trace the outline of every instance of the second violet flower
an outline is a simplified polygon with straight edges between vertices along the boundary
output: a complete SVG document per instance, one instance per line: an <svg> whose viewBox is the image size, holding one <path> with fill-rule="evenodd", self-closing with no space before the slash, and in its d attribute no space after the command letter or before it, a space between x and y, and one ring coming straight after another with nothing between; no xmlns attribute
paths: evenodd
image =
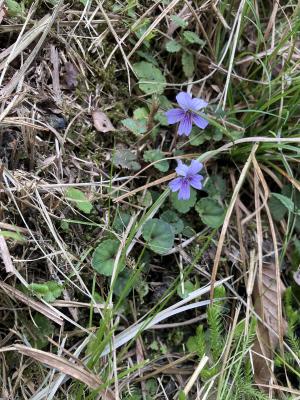
<svg viewBox="0 0 300 400"><path fill-rule="evenodd" d="M180 108L171 109L165 113L169 124L174 124L179 122L178 134L179 136L183 135L188 136L191 132L193 123L202 129L205 129L208 124L208 121L196 113L202 110L207 106L207 102L199 98L194 98L188 93L184 92L180 92L176 97L177 102Z"/></svg>
<svg viewBox="0 0 300 400"><path fill-rule="evenodd" d="M203 176L197 173L203 168L203 164L196 160L192 160L190 166L185 165L180 159L177 167L174 171L180 176L172 180L169 184L169 186L172 192L178 192L178 200L188 200L190 197L190 188L191 186L196 189L201 190L203 186L202 184Z"/></svg>

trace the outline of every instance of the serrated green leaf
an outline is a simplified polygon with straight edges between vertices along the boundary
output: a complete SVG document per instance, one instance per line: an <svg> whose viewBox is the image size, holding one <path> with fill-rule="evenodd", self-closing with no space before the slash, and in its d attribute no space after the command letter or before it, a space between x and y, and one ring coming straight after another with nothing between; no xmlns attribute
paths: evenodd
<svg viewBox="0 0 300 400"><path fill-rule="evenodd" d="M121 233L125 231L127 226L128 226L131 216L130 214L123 211L119 211L116 215L113 222L112 226L114 230L118 233Z"/></svg>
<svg viewBox="0 0 300 400"><path fill-rule="evenodd" d="M190 198L187 200L179 200L178 197L178 193L176 192L172 192L170 196L172 205L178 212L183 214L186 213L195 205L197 197L196 192L195 190L191 188L190 194Z"/></svg>
<svg viewBox="0 0 300 400"><path fill-rule="evenodd" d="M272 194L268 202L268 206L274 220L279 222L280 221L284 218L287 213L287 208L283 205L281 201L274 196Z"/></svg>
<svg viewBox="0 0 300 400"><path fill-rule="evenodd" d="M135 120L139 120L148 119L149 113L146 107L140 107L136 109L135 108L133 115Z"/></svg>
<svg viewBox="0 0 300 400"><path fill-rule="evenodd" d="M195 66L194 65L194 59L193 55L187 52L183 52L182 54L182 58L181 58L183 70L184 73L187 78L190 78L194 73Z"/></svg>
<svg viewBox="0 0 300 400"><path fill-rule="evenodd" d="M113 271L116 257L120 244L119 240L111 239L107 239L100 243L96 248L93 254L92 259L92 263L91 261L92 266L99 274L107 276L112 276ZM124 269L125 265L124 261L120 258L118 265L120 271Z"/></svg>
<svg viewBox="0 0 300 400"><path fill-rule="evenodd" d="M129 150L127 149L117 149L114 154L112 158L112 162L115 166L134 171L140 170L141 166L137 161L137 156Z"/></svg>
<svg viewBox="0 0 300 400"><path fill-rule="evenodd" d="M70 188L66 190L65 194L66 200L73 202L74 202L76 207L81 211L87 214L90 214L93 208L93 206L91 202L87 199L85 194L81 191L75 188Z"/></svg>
<svg viewBox="0 0 300 400"><path fill-rule="evenodd" d="M196 44L203 45L205 44L205 41L201 40L198 35L194 32L190 31L184 31L183 35L184 37L187 41L188 42L192 44Z"/></svg>
<svg viewBox="0 0 300 400"><path fill-rule="evenodd" d="M226 181L219 175L212 175L207 181L205 185L204 189L208 194L210 198L218 199L223 198L226 196L227 188Z"/></svg>
<svg viewBox="0 0 300 400"><path fill-rule="evenodd" d="M129 286L127 289L126 286L131 277L132 273L132 272L126 269L120 273L117 278L114 284L113 288L113 292L116 296L120 297L123 296L124 298L129 294L132 289L132 286ZM125 292L126 289L126 294Z"/></svg>
<svg viewBox="0 0 300 400"><path fill-rule="evenodd" d="M138 136L147 132L147 120L145 119L136 119L128 118L121 121L121 122L125 127L136 135Z"/></svg>
<svg viewBox="0 0 300 400"><path fill-rule="evenodd" d="M152 165L157 169L162 172L167 172L169 168L169 162L166 160L164 160L165 156L164 156L163 152L157 149L158 150L149 150L144 152L143 158L146 162L150 162L151 163L159 160L163 160Z"/></svg>
<svg viewBox="0 0 300 400"><path fill-rule="evenodd" d="M133 69L139 79L139 86L140 90L149 95L155 93L162 94L165 88L166 84L166 80L164 76L160 70L152 64L144 61L133 64Z"/></svg>
<svg viewBox="0 0 300 400"><path fill-rule="evenodd" d="M209 139L209 138L205 132L199 128L193 125L191 133L189 137L189 141L192 146L198 146L202 144L207 140Z"/></svg>
<svg viewBox="0 0 300 400"><path fill-rule="evenodd" d="M188 22L176 15L172 15L174 16L171 16L171 20L179 27L180 27L184 28L188 26Z"/></svg>
<svg viewBox="0 0 300 400"><path fill-rule="evenodd" d="M174 233L170 225L164 221L157 219L151 219L146 222L142 228L142 234L145 241L149 248L154 252L158 254L162 255L169 251L173 247L174 241Z"/></svg>
<svg viewBox="0 0 300 400"><path fill-rule="evenodd" d="M156 59L148 52L148 53L144 51L140 50L136 52L138 53L137 54L143 59L144 59L150 63L156 66L158 66L158 63Z"/></svg>
<svg viewBox="0 0 300 400"><path fill-rule="evenodd" d="M192 292L196 289L194 285L191 281L188 280L183 283L183 286L180 282L177 287L177 292L178 296L184 299Z"/></svg>
<svg viewBox="0 0 300 400"><path fill-rule="evenodd" d="M160 123L163 126L169 126L169 124L166 116L164 112L158 112L157 114L156 112L154 119L155 121Z"/></svg>
<svg viewBox="0 0 300 400"><path fill-rule="evenodd" d="M177 213L171 210L166 210L168 211L163 212L160 218L166 222L170 224L174 232L174 234L178 234L182 232L184 228L184 224L182 220L183 219L180 219Z"/></svg>
<svg viewBox="0 0 300 400"><path fill-rule="evenodd" d="M47 336L51 336L52 335L54 331L54 327L50 320L46 317L40 313L36 313L33 318L34 322L30 328L30 332L28 333L32 335L33 343L34 347L40 349L42 349L47 346L49 342Z"/></svg>
<svg viewBox="0 0 300 400"><path fill-rule="evenodd" d="M28 289L32 291L33 293L47 302L52 302L56 300L61 294L63 290L63 286L54 281L49 281L42 284L34 283L28 285Z"/></svg>
<svg viewBox="0 0 300 400"><path fill-rule="evenodd" d="M170 53L176 53L180 51L182 47L180 43L175 40L171 40L166 43L166 50Z"/></svg>
<svg viewBox="0 0 300 400"><path fill-rule="evenodd" d="M288 197L278 193L272 193L272 197L273 196L280 201L281 204L289 211L293 213L295 210L295 205L293 201Z"/></svg>
<svg viewBox="0 0 300 400"><path fill-rule="evenodd" d="M16 16L20 16L24 14L24 4L25 3L21 2L20 3L14 0L6 0L5 3L7 7L8 11L8 15L12 17Z"/></svg>
<svg viewBox="0 0 300 400"><path fill-rule="evenodd" d="M215 200L207 197L208 198L203 198L198 201L195 207L195 208L204 224L212 228L217 228L222 225L225 215L225 211L221 205Z"/></svg>
<svg viewBox="0 0 300 400"><path fill-rule="evenodd" d="M25 237L19 232L5 231L0 231L0 236L1 236L5 238L11 239L16 241L23 242L25 241Z"/></svg>
<svg viewBox="0 0 300 400"><path fill-rule="evenodd" d="M141 196L138 196L138 200L139 204L145 208L147 208L149 207L153 204L153 200L150 192L148 190L146 193Z"/></svg>
<svg viewBox="0 0 300 400"><path fill-rule="evenodd" d="M185 393L181 390L178 395L178 400L186 400L187 399Z"/></svg>

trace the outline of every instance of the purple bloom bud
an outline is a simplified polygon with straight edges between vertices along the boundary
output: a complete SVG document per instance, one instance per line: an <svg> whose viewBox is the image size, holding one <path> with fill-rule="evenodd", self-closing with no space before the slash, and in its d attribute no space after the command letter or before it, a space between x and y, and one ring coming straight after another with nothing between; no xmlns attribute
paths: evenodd
<svg viewBox="0 0 300 400"><path fill-rule="evenodd" d="M190 94L185 92L180 92L176 97L177 102L180 108L175 108L170 110L165 113L169 124L174 124L179 122L178 134L181 135L189 136L192 129L192 125L193 123L202 129L205 129L208 124L208 121L197 114L196 112L202 110L207 106L207 102L201 99L196 98L192 98Z"/></svg>
<svg viewBox="0 0 300 400"><path fill-rule="evenodd" d="M190 166L185 165L180 159L177 167L174 171L180 176L172 180L169 184L169 186L172 192L178 192L178 200L188 200L190 197L190 186L198 190L202 189L202 184L203 176L198 174L203 167L203 164L196 160L192 160Z"/></svg>

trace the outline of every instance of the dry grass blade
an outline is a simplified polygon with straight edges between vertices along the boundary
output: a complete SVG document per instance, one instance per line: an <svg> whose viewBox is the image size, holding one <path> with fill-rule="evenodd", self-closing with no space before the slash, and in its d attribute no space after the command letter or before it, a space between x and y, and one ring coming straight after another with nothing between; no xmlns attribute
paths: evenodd
<svg viewBox="0 0 300 400"><path fill-rule="evenodd" d="M214 288L214 284L216 279L218 267L225 238L226 233L228 228L232 212L233 212L234 206L243 183L252 161L252 158L258 148L258 144L255 144L252 149L251 153L248 158L244 166L236 186L233 193L229 206L227 210L221 232L220 237L217 248L212 271L211 278L211 282L212 282L210 295L211 301L213 300Z"/></svg>
<svg viewBox="0 0 300 400"><path fill-rule="evenodd" d="M21 345L14 345L15 349L20 353L58 370L71 377L82 382L91 388L95 389L99 387L102 383L98 377L90 372L79 366L73 364L69 361L63 358L41 350L31 348ZM109 390L101 392L102 398L106 400L113 400L114 398L113 392Z"/></svg>
<svg viewBox="0 0 300 400"><path fill-rule="evenodd" d="M0 253L2 257L3 263L4 263L6 272L14 274L15 273L15 269L13 264L11 258L7 244L5 238L2 236L0 236Z"/></svg>
<svg viewBox="0 0 300 400"><path fill-rule="evenodd" d="M18 39L20 43L15 43L1 52L0 55L0 60L5 59L0 65L0 70L2 70L7 64L11 62L23 51L42 33L49 22L51 17L48 15L41 19L38 23L27 32L26 32L22 38ZM4 58L9 57L6 59Z"/></svg>
<svg viewBox="0 0 300 400"><path fill-rule="evenodd" d="M63 319L51 309L47 306L40 302L34 300L30 298L20 291L3 282L0 282L0 290L4 291L7 294L12 298L14 298L23 303L34 309L40 313L54 322L62 326L63 324Z"/></svg>
<svg viewBox="0 0 300 400"><path fill-rule="evenodd" d="M204 355L194 372L187 384L183 391L186 396L187 396L195 382L198 378L200 373L205 366L209 359L210 358L205 355Z"/></svg>
<svg viewBox="0 0 300 400"><path fill-rule="evenodd" d="M38 42L20 69L16 72L12 78L0 91L0 95L4 98L12 93L16 86L21 82L30 66L34 60L46 38L57 16L57 15L63 4L63 0L60 0L57 4L52 15L47 23L46 27L44 28L43 33ZM3 79L3 73L2 76Z"/></svg>
<svg viewBox="0 0 300 400"><path fill-rule="evenodd" d="M141 45L146 37L150 34L150 33L159 23L177 4L180 0L173 0L155 20L143 34L135 45L134 47L131 51L128 56L128 60L132 56Z"/></svg>

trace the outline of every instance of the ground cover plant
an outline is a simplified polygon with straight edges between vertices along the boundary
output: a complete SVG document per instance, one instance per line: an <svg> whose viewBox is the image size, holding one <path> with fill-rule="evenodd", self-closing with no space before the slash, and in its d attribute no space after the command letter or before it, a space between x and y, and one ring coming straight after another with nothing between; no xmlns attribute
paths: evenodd
<svg viewBox="0 0 300 400"><path fill-rule="evenodd" d="M1 399L124 399L128 400L173 399L300 399L300 319L299 315L300 255L299 135L298 124L300 115L299 46L300 8L296 1L129 0L125 1L75 0L0 0L0 174L0 268L0 315Z"/></svg>

